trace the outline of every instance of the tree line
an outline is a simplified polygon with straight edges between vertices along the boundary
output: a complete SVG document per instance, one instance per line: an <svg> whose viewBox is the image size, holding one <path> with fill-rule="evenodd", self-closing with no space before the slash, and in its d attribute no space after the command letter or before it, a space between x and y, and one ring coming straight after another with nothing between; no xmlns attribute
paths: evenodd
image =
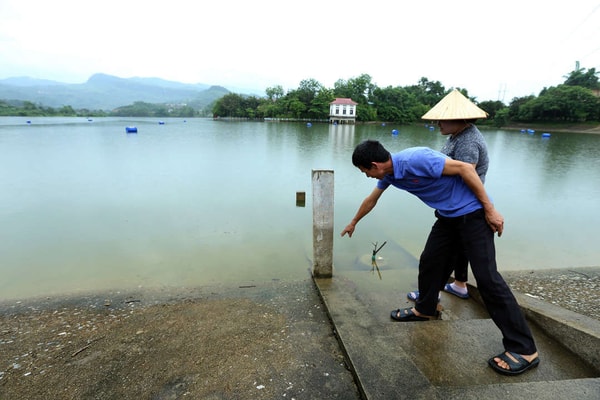
<svg viewBox="0 0 600 400"><path fill-rule="evenodd" d="M300 82L299 87L285 92L281 86L267 87L265 97L247 96L234 93L228 94L217 100L212 108L213 117L247 118L252 119L277 118L327 120L329 115L329 103L336 98L350 98L358 103L357 110L357 122L380 121L410 124L421 120L421 116L453 89L447 89L438 81L431 81L424 77L415 85L400 87L387 86L382 88L372 83L372 78L367 74L346 80L341 79L335 82L333 88L327 88L314 79L307 79ZM524 123L554 122L563 123L580 123L600 120L600 83L595 69L578 68L567 75L565 81L558 86L544 88L538 96L516 97L507 105L500 101L479 101L469 96L466 88L456 88L490 114L486 122L499 127L515 122Z"/></svg>
<svg viewBox="0 0 600 400"><path fill-rule="evenodd" d="M187 118L205 116L254 119L277 118L312 120L327 120L329 115L329 103L336 98L350 98L357 103L357 120L363 122L380 121L409 124L421 121L420 117L453 89L446 89L439 81L431 81L423 76L417 84L403 87L397 86L377 87L369 74L363 74L347 80L341 79L335 82L333 88L328 88L314 79L303 79L297 88L286 91L279 85L267 88L263 97L229 93L202 110L183 105L155 104L139 102L110 111L81 109L77 111L70 106L56 108L46 107L29 102L0 101L0 116L68 116L95 117L112 116L143 117L178 117ZM565 81L557 86L544 88L537 96L514 97L507 105L500 101L479 101L469 95L466 88L456 88L490 114L485 123L499 127L514 123L579 123L600 121L600 83L595 69L578 68L565 76Z"/></svg>

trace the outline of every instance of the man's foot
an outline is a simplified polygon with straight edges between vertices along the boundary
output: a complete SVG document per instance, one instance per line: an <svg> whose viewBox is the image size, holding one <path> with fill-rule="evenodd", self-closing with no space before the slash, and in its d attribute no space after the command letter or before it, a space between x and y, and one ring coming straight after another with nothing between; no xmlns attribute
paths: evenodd
<svg viewBox="0 0 600 400"><path fill-rule="evenodd" d="M390 316L393 320L401 322L423 321L427 321L431 320L438 319L438 316L428 316L420 313L414 308L407 308L403 309L399 309L392 311Z"/></svg>
<svg viewBox="0 0 600 400"><path fill-rule="evenodd" d="M539 357L537 352L530 355L520 355L513 352L505 351L505 352L489 359L488 364L498 373L506 375L517 375L526 371L539 365Z"/></svg>

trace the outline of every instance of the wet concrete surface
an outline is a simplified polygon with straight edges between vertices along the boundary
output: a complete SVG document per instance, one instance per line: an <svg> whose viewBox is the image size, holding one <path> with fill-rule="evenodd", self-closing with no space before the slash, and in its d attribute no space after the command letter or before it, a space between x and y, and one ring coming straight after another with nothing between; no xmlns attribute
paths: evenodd
<svg viewBox="0 0 600 400"><path fill-rule="evenodd" d="M471 299L464 300L442 292L442 321L399 323L389 319L390 311L400 307L410 307L413 303L405 298L406 291L415 289L416 271L383 270L384 280L375 279L363 271L343 271L329 280L319 279L315 280L341 344L351 364L364 399L428 398L435 399L458 398L530 398L534 392L536 399L554 399L559 398L600 399L600 374L597 354L600 349L600 322L596 320L543 301L530 294L515 293L530 323L540 355L540 366L519 376L504 376L496 373L486 364L489 358L503 351L500 333L479 301L476 286L470 287ZM555 276L564 275L565 271L557 270ZM594 273L600 270L592 268L585 272Z"/></svg>

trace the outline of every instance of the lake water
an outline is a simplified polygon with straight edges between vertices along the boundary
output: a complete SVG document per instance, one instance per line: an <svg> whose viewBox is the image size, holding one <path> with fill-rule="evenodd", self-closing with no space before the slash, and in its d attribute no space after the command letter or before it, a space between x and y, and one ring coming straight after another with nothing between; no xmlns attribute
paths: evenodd
<svg viewBox="0 0 600 400"><path fill-rule="evenodd" d="M350 159L354 145L367 138L379 139L392 152L414 145L440 149L445 138L423 126L334 126L323 124L212 121L208 119L166 119L162 125L155 119L30 118L0 118L0 300L111 289L182 287L307 278L312 262L311 170L328 168L335 171L335 206L334 275L369 270L372 242L388 243L380 253L382 269L416 268L417 259L434 219L433 211L408 194L392 188L385 193L375 210L360 222L352 239L338 236L375 183L352 166ZM600 224L600 136L557 132L547 139L540 135L498 130L483 130L492 158L485 186L505 219L505 234L496 241L499 270L558 268L600 265L597 228ZM296 191L306 191L306 207L296 205ZM125 126L137 125L138 134L125 134Z"/></svg>

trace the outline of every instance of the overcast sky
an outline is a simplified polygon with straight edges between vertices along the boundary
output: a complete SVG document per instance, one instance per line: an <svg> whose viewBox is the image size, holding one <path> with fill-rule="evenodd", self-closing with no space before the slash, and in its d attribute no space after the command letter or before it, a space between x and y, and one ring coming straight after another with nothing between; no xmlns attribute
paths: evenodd
<svg viewBox="0 0 600 400"><path fill-rule="evenodd" d="M502 1L444 0L404 1L305 0L293 2L281 0L217 0L210 2L191 0L150 1L132 0L87 1L83 0L0 0L0 78L23 76L83 84L93 73L104 73L121 77L157 77L178 82L216 84L231 88L247 88L263 95L266 87L281 85L285 90L297 88L301 80L312 78L331 89L338 78L346 80L368 73L379 87L413 85L422 77L442 83L446 88L462 87L479 100L501 100L507 103L514 97L537 95L542 88L561 84L579 60L581 68L600 70L600 0L508 0Z"/></svg>

